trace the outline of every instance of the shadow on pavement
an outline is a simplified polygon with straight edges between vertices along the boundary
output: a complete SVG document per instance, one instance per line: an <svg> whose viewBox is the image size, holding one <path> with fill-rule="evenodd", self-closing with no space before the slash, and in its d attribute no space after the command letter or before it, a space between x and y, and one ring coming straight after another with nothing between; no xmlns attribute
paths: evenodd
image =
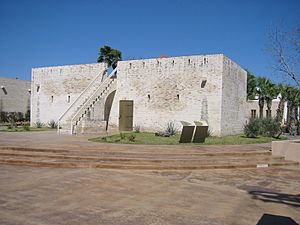
<svg viewBox="0 0 300 225"><path fill-rule="evenodd" d="M264 214L260 219L256 225L300 225L294 221L294 220L289 217L281 216L278 215Z"/></svg>
<svg viewBox="0 0 300 225"><path fill-rule="evenodd" d="M270 202L275 203L284 204L295 207L300 207L300 195L293 195L284 193L280 193L261 191L250 191L248 192L251 196L252 194L252 199L256 199L260 200L264 202Z"/></svg>

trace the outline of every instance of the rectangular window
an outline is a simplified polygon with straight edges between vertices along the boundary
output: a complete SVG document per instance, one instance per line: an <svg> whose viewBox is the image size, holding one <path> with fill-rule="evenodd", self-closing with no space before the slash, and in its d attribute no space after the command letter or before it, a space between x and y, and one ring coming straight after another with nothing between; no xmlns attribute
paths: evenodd
<svg viewBox="0 0 300 225"><path fill-rule="evenodd" d="M51 96L51 103L53 103L54 98L55 97Z"/></svg>
<svg viewBox="0 0 300 225"><path fill-rule="evenodd" d="M251 110L251 118L256 118L256 110Z"/></svg>
<svg viewBox="0 0 300 225"><path fill-rule="evenodd" d="M70 96L69 94L67 102L70 103Z"/></svg>

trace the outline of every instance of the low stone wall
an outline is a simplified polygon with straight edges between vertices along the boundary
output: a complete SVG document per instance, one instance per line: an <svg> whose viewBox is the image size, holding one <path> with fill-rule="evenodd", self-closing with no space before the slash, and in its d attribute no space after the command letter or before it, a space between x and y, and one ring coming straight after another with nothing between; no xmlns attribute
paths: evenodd
<svg viewBox="0 0 300 225"><path fill-rule="evenodd" d="M280 156L284 156L286 160L290 160L299 162L300 164L300 139L296 140L280 141L273 141L272 144L272 155Z"/></svg>

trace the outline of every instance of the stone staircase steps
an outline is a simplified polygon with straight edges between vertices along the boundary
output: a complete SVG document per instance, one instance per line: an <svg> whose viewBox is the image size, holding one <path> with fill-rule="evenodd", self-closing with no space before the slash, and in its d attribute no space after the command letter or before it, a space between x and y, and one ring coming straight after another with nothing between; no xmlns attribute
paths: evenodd
<svg viewBox="0 0 300 225"><path fill-rule="evenodd" d="M124 154L120 152L108 151L104 152L93 150L86 150L82 151L78 150L39 149L38 149L6 147L0 149L0 164L6 164L32 166L58 167L67 168L96 168L119 169L133 169L166 170L179 169L183 170L225 168L246 168L257 167L258 164L264 164L270 166L276 166L293 165L298 163L286 161L281 157L272 157L269 151L235 152L231 152L231 154L225 154L229 152L201 153L197 154L193 153L169 154L161 154L141 153L135 152Z"/></svg>

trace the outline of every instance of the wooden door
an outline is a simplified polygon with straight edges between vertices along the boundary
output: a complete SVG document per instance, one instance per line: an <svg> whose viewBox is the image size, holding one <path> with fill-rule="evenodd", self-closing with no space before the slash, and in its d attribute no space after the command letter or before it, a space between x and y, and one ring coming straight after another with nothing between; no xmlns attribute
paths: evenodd
<svg viewBox="0 0 300 225"><path fill-rule="evenodd" d="M122 131L132 131L133 129L133 101L131 100L120 100L119 105L119 130Z"/></svg>

